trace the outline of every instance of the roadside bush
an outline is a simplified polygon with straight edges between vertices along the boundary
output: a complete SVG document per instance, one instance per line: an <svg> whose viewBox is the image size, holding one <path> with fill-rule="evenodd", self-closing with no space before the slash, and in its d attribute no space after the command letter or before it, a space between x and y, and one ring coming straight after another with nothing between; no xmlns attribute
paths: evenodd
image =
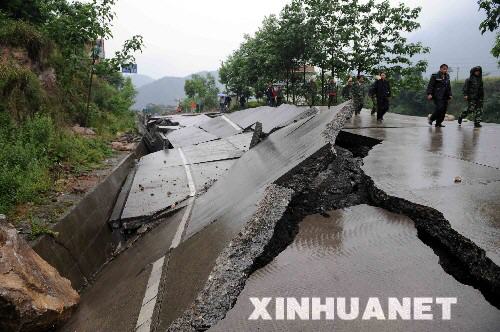
<svg viewBox="0 0 500 332"><path fill-rule="evenodd" d="M82 172L99 166L104 159L113 153L108 144L103 138L87 138L75 135L62 129L57 129L50 117L43 115L37 115L20 125L15 124L7 113L0 109L0 213L8 213L14 205L30 202L40 202L43 198L43 194L52 188L56 173L52 172L56 165L64 165L73 172Z"/></svg>

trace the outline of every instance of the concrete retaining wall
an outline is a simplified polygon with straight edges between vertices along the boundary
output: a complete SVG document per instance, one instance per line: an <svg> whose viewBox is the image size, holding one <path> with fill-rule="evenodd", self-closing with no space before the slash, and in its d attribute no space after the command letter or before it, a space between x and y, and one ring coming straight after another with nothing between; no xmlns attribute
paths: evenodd
<svg viewBox="0 0 500 332"><path fill-rule="evenodd" d="M127 156L120 164L116 166L108 177L91 191L58 222L52 229L59 234L56 238L46 235L38 239L32 244L33 248L41 257L58 270L61 275L69 279L75 289L82 289L92 277L103 265L111 255L117 244L108 225L107 221L113 209L115 201L126 178L134 164L136 159L145 153L144 147L142 142L135 152Z"/></svg>

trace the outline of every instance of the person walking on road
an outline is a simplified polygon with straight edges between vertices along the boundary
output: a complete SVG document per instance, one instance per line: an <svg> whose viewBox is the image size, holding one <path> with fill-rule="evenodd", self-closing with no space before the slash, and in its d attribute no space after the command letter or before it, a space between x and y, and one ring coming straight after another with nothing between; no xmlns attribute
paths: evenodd
<svg viewBox="0 0 500 332"><path fill-rule="evenodd" d="M337 103L337 98L338 88L334 78L331 78L329 82L327 87L328 103L328 109L330 109L331 105L336 105Z"/></svg>
<svg viewBox="0 0 500 332"><path fill-rule="evenodd" d="M273 103L273 85L270 83L267 88L265 93L267 98L267 102L268 106L272 107L274 106Z"/></svg>
<svg viewBox="0 0 500 332"><path fill-rule="evenodd" d="M382 122L385 114L389 108L389 99L391 96L391 90L389 82L386 79L386 75L383 71L380 75L380 79L374 83L374 94L376 98L377 108L377 121Z"/></svg>
<svg viewBox="0 0 500 332"><path fill-rule="evenodd" d="M372 116L377 113L377 103L375 89L375 85L378 80L380 80L380 76L376 74L375 79L369 90L369 97L371 98L372 102L372 107L371 114Z"/></svg>
<svg viewBox="0 0 500 332"><path fill-rule="evenodd" d="M462 120L470 114L474 114L474 127L477 128L483 127L481 125L483 109L484 91L482 76L482 69L479 65L471 69L470 73L470 77L466 80L464 85L463 90L464 99L467 101L468 105L467 109L459 116L458 121L459 125L462 125Z"/></svg>
<svg viewBox="0 0 500 332"><path fill-rule="evenodd" d="M220 112L223 113L224 113L225 109L225 97L224 95L220 95L219 100Z"/></svg>
<svg viewBox="0 0 500 332"><path fill-rule="evenodd" d="M434 121L436 122L435 127L446 127L441 123L444 121L448 106L449 102L452 98L450 79L448 72L448 65L442 64L438 73L432 74L432 75L427 88L427 97L429 101L433 101L435 105L435 110L429 119L429 124L432 125Z"/></svg>
<svg viewBox="0 0 500 332"><path fill-rule="evenodd" d="M310 100L309 106L312 107L315 105L315 102L317 90L316 81L313 79L311 79L307 87Z"/></svg>
<svg viewBox="0 0 500 332"><path fill-rule="evenodd" d="M352 85L352 96L355 115L359 115L363 107L365 94L364 87L364 76L358 74L356 82Z"/></svg>
<svg viewBox="0 0 500 332"><path fill-rule="evenodd" d="M347 84L343 87L342 92L342 96L344 101L350 100L352 97L352 88L353 82L352 77L349 77L347 81Z"/></svg>

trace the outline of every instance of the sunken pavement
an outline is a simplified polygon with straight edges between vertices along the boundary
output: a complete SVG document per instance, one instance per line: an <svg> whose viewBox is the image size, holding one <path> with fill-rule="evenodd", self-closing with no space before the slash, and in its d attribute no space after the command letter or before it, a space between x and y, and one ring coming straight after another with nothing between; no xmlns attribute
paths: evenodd
<svg viewBox="0 0 500 332"><path fill-rule="evenodd" d="M467 122L461 127L451 123L445 128L430 128L424 118L388 114L384 123L379 125L366 109L358 116L352 116L351 104L345 103L329 110L323 107L310 109L284 105L277 108L263 107L222 115L177 115L150 120L157 122L148 133L151 147L160 150L142 157L125 182L109 222L116 234L125 235L120 253L106 265L82 293L80 306L61 331L328 331L500 331L500 125L487 124L477 131ZM268 320L248 320L253 310L252 298L356 297L365 302L371 297L457 297L450 320ZM267 311L275 312L275 304L271 301Z"/></svg>

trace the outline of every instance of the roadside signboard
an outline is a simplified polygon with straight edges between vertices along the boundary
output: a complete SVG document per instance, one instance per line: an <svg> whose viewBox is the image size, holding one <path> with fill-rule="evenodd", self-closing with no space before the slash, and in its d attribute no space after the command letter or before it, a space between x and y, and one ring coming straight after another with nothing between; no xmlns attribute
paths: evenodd
<svg viewBox="0 0 500 332"><path fill-rule="evenodd" d="M137 64L128 64L126 65L122 65L122 73L135 74L137 74Z"/></svg>

